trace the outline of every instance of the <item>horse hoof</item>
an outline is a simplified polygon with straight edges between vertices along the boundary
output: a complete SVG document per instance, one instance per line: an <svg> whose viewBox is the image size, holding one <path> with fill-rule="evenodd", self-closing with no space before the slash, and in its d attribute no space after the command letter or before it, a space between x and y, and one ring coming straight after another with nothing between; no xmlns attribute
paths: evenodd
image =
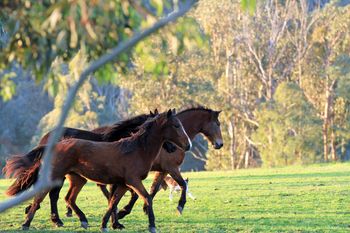
<svg viewBox="0 0 350 233"><path fill-rule="evenodd" d="M72 213L67 212L66 215L66 217L72 217L73 216Z"/></svg>
<svg viewBox="0 0 350 233"><path fill-rule="evenodd" d="M116 223L112 225L112 228L115 229L121 230L125 228L125 226L119 223Z"/></svg>
<svg viewBox="0 0 350 233"><path fill-rule="evenodd" d="M29 226L26 226L22 225L22 230L29 230Z"/></svg>
<svg viewBox="0 0 350 233"><path fill-rule="evenodd" d="M177 208L177 213L178 215L182 215L183 209L183 207L179 206Z"/></svg>
<svg viewBox="0 0 350 233"><path fill-rule="evenodd" d="M156 227L149 227L149 232L154 233L156 233Z"/></svg>
<svg viewBox="0 0 350 233"><path fill-rule="evenodd" d="M81 222L81 227L84 227L82 228L87 229L89 227L88 222Z"/></svg>
<svg viewBox="0 0 350 233"><path fill-rule="evenodd" d="M101 228L101 232L108 232L108 228Z"/></svg>
<svg viewBox="0 0 350 233"><path fill-rule="evenodd" d="M55 226L59 228L59 227L63 227L64 226L63 222L59 222L55 223Z"/></svg>

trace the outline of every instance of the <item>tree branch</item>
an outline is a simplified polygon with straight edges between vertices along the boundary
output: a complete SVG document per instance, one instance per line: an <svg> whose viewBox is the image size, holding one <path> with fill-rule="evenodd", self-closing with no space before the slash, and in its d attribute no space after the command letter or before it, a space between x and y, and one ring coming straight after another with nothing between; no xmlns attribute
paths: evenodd
<svg viewBox="0 0 350 233"><path fill-rule="evenodd" d="M53 147L58 141L60 139L63 132L63 126L76 94L80 87L88 77L88 76L120 54L134 46L140 41L164 26L180 17L190 10L196 1L194 0L190 0L180 6L179 10L172 13L156 22L153 26L147 29L142 32L136 33L133 37L126 41L121 43L110 51L110 53L105 54L95 61L86 69L82 73L78 81L70 90L62 110L56 129L54 130L49 138L48 143L43 158L42 164L39 175L39 179L33 187L26 191L14 197L0 203L0 213L24 201L33 197L40 192L51 188L57 185L57 182L51 181L51 164Z"/></svg>

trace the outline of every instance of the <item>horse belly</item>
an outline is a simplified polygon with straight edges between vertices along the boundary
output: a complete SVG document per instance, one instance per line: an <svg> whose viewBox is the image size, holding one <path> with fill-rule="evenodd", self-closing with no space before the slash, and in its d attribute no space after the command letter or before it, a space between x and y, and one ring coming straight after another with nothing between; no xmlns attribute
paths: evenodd
<svg viewBox="0 0 350 233"><path fill-rule="evenodd" d="M112 172L109 168L105 167L96 168L94 167L80 167L73 169L73 173L74 172L80 175L86 179L97 183L104 184L112 184L122 182L124 181L124 179L114 172Z"/></svg>

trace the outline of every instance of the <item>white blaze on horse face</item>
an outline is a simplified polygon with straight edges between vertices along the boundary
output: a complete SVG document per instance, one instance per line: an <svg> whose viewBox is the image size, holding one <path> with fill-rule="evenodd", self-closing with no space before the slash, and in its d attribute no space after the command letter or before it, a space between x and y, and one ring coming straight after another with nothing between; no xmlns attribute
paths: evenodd
<svg viewBox="0 0 350 233"><path fill-rule="evenodd" d="M183 127L182 123L179 125L181 125L181 129L182 129L188 140L190 146L189 150L191 150L192 146L192 143L187 133Z"/></svg>

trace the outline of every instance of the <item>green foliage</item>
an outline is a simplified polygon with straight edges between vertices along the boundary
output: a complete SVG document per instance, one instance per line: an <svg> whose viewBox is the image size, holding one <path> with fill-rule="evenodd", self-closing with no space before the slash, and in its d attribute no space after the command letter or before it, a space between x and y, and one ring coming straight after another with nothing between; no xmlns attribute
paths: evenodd
<svg viewBox="0 0 350 233"><path fill-rule="evenodd" d="M14 72L8 72L10 73L6 73L0 76L0 95L4 101L7 101L11 99L15 93L16 91L16 86L12 79L17 76L16 75Z"/></svg>
<svg viewBox="0 0 350 233"><path fill-rule="evenodd" d="M69 89L79 78L80 74L86 66L86 56L82 50L69 62L68 68L60 59L55 61L52 66L52 70L55 75L51 81L55 83L49 83L48 87L48 91L54 99L54 109L45 115L40 121L36 135L33 139L33 144L35 145L43 135L50 131L55 124L61 113L61 109ZM76 97L73 107L69 113L66 122L66 126L70 127L86 129L92 129L98 127L98 116L97 112L103 108L103 97L99 97L97 93L93 90L90 82L86 82L81 88Z"/></svg>
<svg viewBox="0 0 350 233"><path fill-rule="evenodd" d="M128 75L121 77L119 85L124 88L128 89L132 94L130 101L131 112L136 113L141 113L148 109L160 108L161 109L166 109L170 107L181 108L186 105L197 104L203 104L207 105L214 102L218 99L211 94L215 92L215 77L213 76L214 68L209 60L202 60L203 57L208 55L207 49L208 43L199 31L198 26L192 19L184 18L174 25L169 26L166 30L177 32L177 36L183 39L179 40L171 36L166 41L159 35L152 36L138 44L135 49L136 54L143 49L143 55L136 57L133 61L133 69ZM179 45L177 41L183 41L185 45ZM182 50L186 47L186 51Z"/></svg>
<svg viewBox="0 0 350 233"><path fill-rule="evenodd" d="M296 164L314 163L320 161L319 157L321 144L321 121L316 117L316 112L308 102L299 86L294 83L284 82L279 85L276 91L273 102L268 102L262 105L256 113L256 118L259 123L259 127L253 135L254 140L259 142L258 146L264 165L269 166L278 166Z"/></svg>
<svg viewBox="0 0 350 233"><path fill-rule="evenodd" d="M159 231L179 233L185 232L209 232L213 233L232 232L314 232L348 232L348 214L350 210L349 201L350 163L307 166L296 166L279 169L252 169L227 172L208 172L184 173L183 176L189 178L189 189L196 198L196 202L188 198L182 217L176 216L177 199L181 196L175 193L172 203L168 198L169 192L161 190L155 198L153 206L155 211L156 225ZM87 216L90 227L88 232L98 232L103 214L107 208L106 198L95 184L88 182L81 191L77 200L77 204ZM55 229L50 220L50 211L49 198L47 197L41 205L41 209L37 211L32 224L32 232L42 232L49 233L55 231L64 233L80 231L80 224L77 217L67 218L62 215L66 211L63 198L67 191L68 186L66 183L61 192L61 199L58 203L59 211L65 224L63 228ZM142 211L143 201L137 201L132 213L120 222L127 228L123 231L132 233L143 232L147 230L148 220ZM1 216L0 227L4 232L18 232L24 220L23 211L29 201L9 210ZM8 180L0 180L0 200L5 199L4 192L12 181ZM130 198L129 192L117 207L122 208ZM144 181L147 190L151 186L152 175Z"/></svg>
<svg viewBox="0 0 350 233"><path fill-rule="evenodd" d="M34 1L22 1L10 2L6 1L2 3L2 10L0 14L0 19L3 21L4 29L9 35L9 40L0 56L1 66L17 61L24 67L33 69L38 79L48 72L52 62L58 57L62 58L66 61L70 60L81 48L83 44L87 47L87 55L90 59L94 59L132 34L132 30L138 30L141 20L139 14L135 12L134 8L130 6L129 2L116 0L110 1L46 1L42 2ZM129 59L124 59L118 61L119 67L124 67Z"/></svg>

